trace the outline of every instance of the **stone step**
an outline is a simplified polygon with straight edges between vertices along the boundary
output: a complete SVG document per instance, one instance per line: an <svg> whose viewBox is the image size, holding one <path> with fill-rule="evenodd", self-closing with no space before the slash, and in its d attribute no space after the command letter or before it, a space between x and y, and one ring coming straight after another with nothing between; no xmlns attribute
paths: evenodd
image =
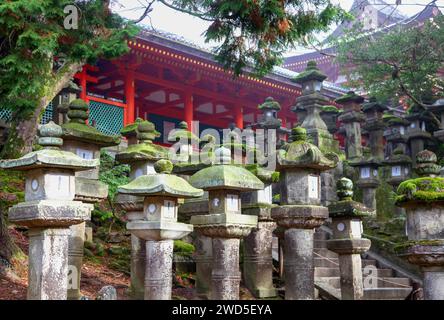
<svg viewBox="0 0 444 320"><path fill-rule="evenodd" d="M314 262L314 266L317 267L323 267L338 268L339 266L339 259L337 258L326 258L316 257L315 255Z"/></svg>
<svg viewBox="0 0 444 320"><path fill-rule="evenodd" d="M326 248L318 248L313 250L315 253L314 258L319 258L323 257L328 258L338 258L338 254L334 253L336 252L331 251Z"/></svg>
<svg viewBox="0 0 444 320"><path fill-rule="evenodd" d="M364 290L364 300L405 300L407 296L411 293L412 289L413 288L375 288L369 289L371 288L367 288L365 289Z"/></svg>
<svg viewBox="0 0 444 320"><path fill-rule="evenodd" d="M406 278L385 277L377 279L377 288L406 288L406 286L410 286L410 279ZM319 277L315 280L318 282L323 282L336 289L340 289L340 277L338 276L336 277Z"/></svg>
<svg viewBox="0 0 444 320"><path fill-rule="evenodd" d="M330 267L315 267L315 277L339 277L340 275L339 267L334 268ZM374 276L379 277L393 277L393 270L391 269L376 269L375 272ZM365 275L364 270L363 271L363 275Z"/></svg>

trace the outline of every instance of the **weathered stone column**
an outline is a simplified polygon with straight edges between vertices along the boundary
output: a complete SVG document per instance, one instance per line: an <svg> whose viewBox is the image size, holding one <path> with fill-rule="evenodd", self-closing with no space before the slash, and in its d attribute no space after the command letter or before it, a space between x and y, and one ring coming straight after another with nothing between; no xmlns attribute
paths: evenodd
<svg viewBox="0 0 444 320"><path fill-rule="evenodd" d="M339 117L339 119L344 125L346 133L346 151L347 159L351 159L350 160L362 157L361 121L362 122L366 119L361 109L361 104L364 100L364 98L360 96L355 94L355 92L351 91L336 100L336 102L342 105L344 111Z"/></svg>
<svg viewBox="0 0 444 320"><path fill-rule="evenodd" d="M257 224L257 217L255 216L241 214L241 201L240 192L264 189L264 184L254 175L242 167L231 165L231 153L229 149L222 147L215 151L215 165L201 170L194 174L190 179L190 183L197 188L201 188L209 191L209 215L192 216L191 222L199 233L212 239L213 264L212 273L211 299L235 300L239 298L239 286L241 278L239 267L239 245L240 239L246 237Z"/></svg>
<svg viewBox="0 0 444 320"><path fill-rule="evenodd" d="M341 294L342 300L359 300L363 298L364 292L362 274L362 269L361 254L367 251L370 247L371 243L368 239L362 238L362 217L369 215L371 210L359 203L352 200L353 194L353 185L352 181L346 178L341 178L337 184L337 189L339 201L329 206L329 214L332 219L333 238L327 242L327 247L339 255Z"/></svg>
<svg viewBox="0 0 444 320"><path fill-rule="evenodd" d="M144 196L143 219L128 222L127 229L137 237L146 241L145 295L145 300L164 300L171 299L172 281L172 270L173 240L180 239L193 231L193 226L177 222L177 202L179 198L201 197L204 191L191 187L184 179L170 174L174 165L168 160L159 160L153 165L158 174L142 175L126 185L119 187L119 193L136 196Z"/></svg>
<svg viewBox="0 0 444 320"><path fill-rule="evenodd" d="M322 225L328 217L328 211L326 207L320 206L320 172L332 169L337 163L326 158L316 146L307 142L306 129L298 127L292 130L292 142L288 145L287 150L281 150L278 154L278 168L281 173L280 179L282 188L281 193L281 205L272 209L272 218L277 222L278 226L285 229L284 263L285 281L285 300L309 300L314 299L314 270L313 257L314 229Z"/></svg>
<svg viewBox="0 0 444 320"><path fill-rule="evenodd" d="M14 160L0 161L0 167L6 170L10 169L26 171L25 196L25 202L19 204L12 207L9 212L9 220L15 224L25 226L30 229L28 288L28 300L63 300L67 298L68 280L68 243L69 227L83 222L90 219L90 213L93 208L91 204L84 204L79 201L73 201L75 194L75 171L89 170L98 166L98 159L83 159L72 153L59 150L63 143L61 127L52 122L39 128L39 144L44 148Z"/></svg>
<svg viewBox="0 0 444 320"><path fill-rule="evenodd" d="M375 158L380 160L384 159L384 134L385 124L383 120L383 115L384 111L389 109L385 106L377 102L376 98L371 97L368 103L363 103L362 110L367 118L363 127L369 134L369 140L368 144L371 151L371 155Z"/></svg>
<svg viewBox="0 0 444 320"><path fill-rule="evenodd" d="M424 275L423 283L424 297L425 300L444 300L444 184L444 178L438 177L441 168L437 163L437 157L432 151L425 150L418 153L416 157L416 172L421 178L407 180L400 184L397 191L398 195L396 201L397 205L405 208L407 216L407 223L406 228L408 239L404 246L400 246L400 255L406 258L411 263L420 266Z"/></svg>
<svg viewBox="0 0 444 320"><path fill-rule="evenodd" d="M87 124L88 114L88 104L79 98L70 102L67 114L69 121L62 125L64 142L62 149L73 153L84 159L100 159L100 149L104 147L114 146L120 143L120 136L110 136L103 134L93 127ZM70 227L71 233L69 240L69 252L68 257L69 269L72 281L68 284L68 299L72 300L76 300L80 298L80 288L81 270L83 262L83 256L85 236L85 223L81 223ZM105 199L108 195L108 186L99 180L99 169L98 167L91 170L87 170L76 173L76 192L74 200L92 204L97 203Z"/></svg>
<svg viewBox="0 0 444 320"><path fill-rule="evenodd" d="M123 135L128 138L129 145L127 149L117 154L116 155L116 161L130 165L130 179L133 180L141 176L155 174L154 163L158 160L168 158L167 149L161 146L156 145L152 142L159 134L152 123L141 119L136 119L135 123L129 125L122 129ZM131 278L131 293L134 298L140 300L144 299L145 292L146 248L146 241L133 234L131 236L131 262L130 266ZM129 222L139 221L144 219L143 205L144 201L142 197L126 194L118 194L116 198L116 205L126 212L126 217Z"/></svg>

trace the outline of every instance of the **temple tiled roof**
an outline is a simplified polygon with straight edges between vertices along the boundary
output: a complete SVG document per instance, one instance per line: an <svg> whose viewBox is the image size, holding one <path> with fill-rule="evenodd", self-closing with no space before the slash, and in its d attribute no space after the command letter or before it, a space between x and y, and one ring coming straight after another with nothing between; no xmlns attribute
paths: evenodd
<svg viewBox="0 0 444 320"><path fill-rule="evenodd" d="M215 62L215 56L209 48L201 46L179 35L150 27L145 26L144 28L138 36L141 40L149 41L187 53L210 61ZM266 76L266 78L279 80L287 82L292 85L298 86L290 81L292 80L299 73L286 68L276 66L270 74ZM349 90L333 83L326 81L325 80L324 85L327 95L336 96L341 95Z"/></svg>

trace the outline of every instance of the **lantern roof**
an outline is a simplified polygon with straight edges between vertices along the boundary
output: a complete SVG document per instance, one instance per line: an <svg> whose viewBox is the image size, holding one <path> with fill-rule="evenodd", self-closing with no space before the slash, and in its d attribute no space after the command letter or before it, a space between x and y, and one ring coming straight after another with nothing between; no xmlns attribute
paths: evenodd
<svg viewBox="0 0 444 320"><path fill-rule="evenodd" d="M173 167L171 161L163 159L164 160L159 160L155 163L154 168L158 174L144 175L140 176L129 183L118 188L118 192L122 194L127 194L139 196L167 196L177 198L188 198L201 197L203 194L203 190L195 188L188 183L185 179L171 174Z"/></svg>
<svg viewBox="0 0 444 320"><path fill-rule="evenodd" d="M259 110L273 110L280 111L281 109L281 107L278 101L274 100L274 98L272 97L267 97L264 102L265 103L260 104L258 107Z"/></svg>
<svg viewBox="0 0 444 320"><path fill-rule="evenodd" d="M346 104L351 102L355 103L359 103L357 104L364 102L364 97L361 96L356 94L354 91L349 91L349 92L342 96L336 99L335 102L341 104Z"/></svg>
<svg viewBox="0 0 444 320"><path fill-rule="evenodd" d="M394 151L393 149L392 155L389 158L384 161L383 162L384 165L391 165L389 166L398 165L407 165L412 163L412 159L407 155L405 154L403 149L401 147L397 147Z"/></svg>
<svg viewBox="0 0 444 320"><path fill-rule="evenodd" d="M215 150L215 165L203 169L194 174L189 180L192 185L197 188L201 188L205 190L230 189L232 190L245 191L259 190L264 188L264 183L252 173L246 169L240 166L230 164L231 162L231 151L223 146Z"/></svg>
<svg viewBox="0 0 444 320"><path fill-rule="evenodd" d="M62 128L58 125L51 121L47 124L39 126L39 135L38 144L44 148L31 152L18 159L6 160L0 161L0 168L5 169L24 170L29 170L39 168L55 168L70 169L75 171L88 170L97 167L99 164L99 159L83 159L71 152L61 150L60 148L63 144L62 134L63 134Z"/></svg>
<svg viewBox="0 0 444 320"><path fill-rule="evenodd" d="M370 97L369 102L363 104L362 106L362 110L364 113L374 111L384 112L384 111L388 110L388 107L383 104L379 103L375 97Z"/></svg>
<svg viewBox="0 0 444 320"><path fill-rule="evenodd" d="M317 66L317 63L314 61L309 61L305 70L293 78L292 81L299 84L302 84L308 81L312 81L313 80L323 82L327 77L324 73L323 74Z"/></svg>

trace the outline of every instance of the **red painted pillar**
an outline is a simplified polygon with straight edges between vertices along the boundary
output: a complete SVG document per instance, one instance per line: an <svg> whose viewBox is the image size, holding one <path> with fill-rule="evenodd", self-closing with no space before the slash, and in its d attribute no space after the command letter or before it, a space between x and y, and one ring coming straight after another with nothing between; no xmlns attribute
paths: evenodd
<svg viewBox="0 0 444 320"><path fill-rule="evenodd" d="M135 122L135 90L134 71L132 70L127 70L125 78L125 92L126 104L126 108L124 111L124 125L130 124Z"/></svg>
<svg viewBox="0 0 444 320"><path fill-rule="evenodd" d="M80 98L86 102L88 103L87 98L87 75L86 66L83 66L80 75L80 83L81 89Z"/></svg>
<svg viewBox="0 0 444 320"><path fill-rule="evenodd" d="M235 125L240 129L244 129L243 115L243 111L242 107L238 106L237 108L235 105Z"/></svg>
<svg viewBox="0 0 444 320"><path fill-rule="evenodd" d="M193 111L193 97L191 92L185 92L185 106L184 110L185 112L184 119L188 126L189 131L192 131Z"/></svg>

